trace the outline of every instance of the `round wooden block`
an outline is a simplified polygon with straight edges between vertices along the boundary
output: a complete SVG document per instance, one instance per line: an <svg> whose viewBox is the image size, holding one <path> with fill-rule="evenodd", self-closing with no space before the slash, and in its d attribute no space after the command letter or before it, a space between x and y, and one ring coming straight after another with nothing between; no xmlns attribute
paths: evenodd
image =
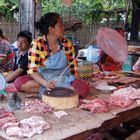
<svg viewBox="0 0 140 140"><path fill-rule="evenodd" d="M53 109L57 109L59 110L64 109L68 109L73 108L78 106L79 102L79 95L72 90L70 89L69 88L67 92L64 93L64 90L61 88L60 91L56 89L57 91L58 92L53 92L48 94L47 90L46 92L42 94L42 101L47 104L52 106L53 107L55 108ZM61 95L63 94L61 92L60 94L61 90L63 90L62 92L65 94ZM71 90L71 94L70 92ZM59 94L56 94L57 93ZM69 94L66 94L67 93Z"/></svg>

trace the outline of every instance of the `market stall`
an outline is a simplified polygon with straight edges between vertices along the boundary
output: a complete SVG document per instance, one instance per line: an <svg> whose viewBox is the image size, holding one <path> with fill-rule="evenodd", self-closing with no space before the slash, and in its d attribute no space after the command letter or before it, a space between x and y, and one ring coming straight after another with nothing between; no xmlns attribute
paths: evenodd
<svg viewBox="0 0 140 140"><path fill-rule="evenodd" d="M28 118L32 116L42 116L47 123L49 123L50 126L51 127L40 134L33 135L32 137L26 139L36 140L45 139L43 140L50 139L48 140L63 139L75 139L77 140L86 137L93 132L102 131L107 130L105 129L110 128L119 124L136 118L140 116L139 108L140 109L139 99L135 99L133 104L128 107L123 108L121 107L117 107L115 106L110 108L109 111L105 112L106 113L101 112L101 113L92 112L86 109L82 109L78 107L71 109L67 109L63 110L65 115L61 116L58 117L54 112L58 112L58 110L53 110L49 112L35 112L37 113L30 112L26 112L26 111L21 109L19 110L14 111L14 115L18 122L26 118ZM136 88L140 88L139 85L139 81L140 79L138 74L137 78L125 76L122 73L120 77L116 79L115 77L114 82L121 83L121 87L122 87L123 84L123 87L131 85L135 86ZM113 92L111 91L101 91L94 88L91 88L91 90L90 94L86 99L86 100L90 101L94 99L104 99L108 97ZM9 136L2 130L0 130L0 136L4 138L4 139L15 140L22 139L17 136ZM25 94L21 93L18 93L18 95L21 99L23 101L27 101L31 100L34 101L37 99L31 99L25 98ZM7 109L7 98L6 98L0 102L0 106L6 109ZM106 79L107 81L112 80L112 79L107 76L102 79L98 80L101 82L101 81ZM122 78L130 78L129 82L126 82L126 80L123 82ZM121 77L121 82L118 82L118 81ZM119 86L116 87L121 88L119 84L118 84ZM94 78L93 81L91 82L94 82ZM10 92L9 95L11 94Z"/></svg>

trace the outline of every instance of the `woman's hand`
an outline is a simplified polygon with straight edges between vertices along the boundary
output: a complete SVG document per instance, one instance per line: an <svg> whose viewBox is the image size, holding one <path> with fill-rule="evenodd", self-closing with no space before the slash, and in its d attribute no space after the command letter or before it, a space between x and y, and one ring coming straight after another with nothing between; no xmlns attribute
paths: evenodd
<svg viewBox="0 0 140 140"><path fill-rule="evenodd" d="M52 80L48 80L47 82L46 80L46 86L45 86L48 90L53 89L56 87L56 81Z"/></svg>
<svg viewBox="0 0 140 140"><path fill-rule="evenodd" d="M55 88L56 86L56 81L52 80L46 80L37 72L35 72L31 74L32 78L41 85L45 87L46 89L50 90Z"/></svg>

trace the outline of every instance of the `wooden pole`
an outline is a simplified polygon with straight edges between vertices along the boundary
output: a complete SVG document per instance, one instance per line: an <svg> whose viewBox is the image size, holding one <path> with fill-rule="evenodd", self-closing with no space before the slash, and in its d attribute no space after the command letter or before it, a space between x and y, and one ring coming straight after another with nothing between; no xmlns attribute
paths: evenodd
<svg viewBox="0 0 140 140"><path fill-rule="evenodd" d="M42 9L41 0L36 0L35 3L35 17L34 21L37 21L41 18L42 14ZM36 36L38 35L36 31L34 33L34 37L38 37Z"/></svg>
<svg viewBox="0 0 140 140"><path fill-rule="evenodd" d="M138 5L139 4L135 2L139 2L134 0L132 2L132 3L133 8L132 13L131 29L131 33L130 40L133 41L137 41L138 39L139 26L140 20L140 11L139 7L140 9L140 4Z"/></svg>
<svg viewBox="0 0 140 140"><path fill-rule="evenodd" d="M35 33L34 22L40 19L41 15L42 8L41 4L41 0L20 0L20 30L27 30L31 32L32 32L33 38L35 37Z"/></svg>
<svg viewBox="0 0 140 140"><path fill-rule="evenodd" d="M28 21L29 13L29 2L28 1L30 0L20 0L20 4L19 8L20 14L20 30L29 30L29 19Z"/></svg>
<svg viewBox="0 0 140 140"><path fill-rule="evenodd" d="M124 24L124 29L127 23L128 23L128 19L129 11L131 0L129 0L127 1L126 12Z"/></svg>
<svg viewBox="0 0 140 140"><path fill-rule="evenodd" d="M29 26L28 24L29 28L29 31L32 32L33 39L34 37L34 32L35 32L34 28L35 14L35 4L34 0L30 0L28 1L29 3L29 16L28 20Z"/></svg>

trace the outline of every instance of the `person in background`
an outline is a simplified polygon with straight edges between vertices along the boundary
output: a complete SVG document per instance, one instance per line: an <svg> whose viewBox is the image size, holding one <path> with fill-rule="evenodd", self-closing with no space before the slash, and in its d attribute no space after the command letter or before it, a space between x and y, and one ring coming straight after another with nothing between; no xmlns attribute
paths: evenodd
<svg viewBox="0 0 140 140"><path fill-rule="evenodd" d="M102 51L101 50L99 61L99 63L98 63L101 70L106 71L117 71L122 70L122 64L121 63L114 60L112 59L114 58L112 58L104 52ZM114 30L116 30L123 38L124 36L124 32L123 28L119 27L115 27Z"/></svg>
<svg viewBox="0 0 140 140"><path fill-rule="evenodd" d="M8 40L3 34L2 30L0 28L0 71L3 72L7 72L11 70L12 68L14 57L14 51L12 49Z"/></svg>
<svg viewBox="0 0 140 140"><path fill-rule="evenodd" d="M74 47L73 46L69 39L65 38L64 37L64 28L61 17L56 13L47 13L37 22L35 22L35 26L36 28L43 36L33 40L31 48L29 49L29 53L28 60L29 58L28 68L29 68L28 72L32 78L32 80L28 79L21 84L23 85L19 85L19 80L21 83L22 79L18 79L14 82L16 86L18 89L28 93L39 92L41 95L44 90L50 90L55 88L56 87L68 87L66 88L76 87L77 93L81 94L82 98L88 94L89 90L85 90L84 86L88 88L85 89L89 89L88 83L87 85L85 81L74 79L78 76L78 72L76 68L78 62L74 59L75 57Z"/></svg>
<svg viewBox="0 0 140 140"><path fill-rule="evenodd" d="M10 82L14 81L17 77L25 75L27 75L28 63L28 51L30 47L32 39L32 33L31 33L28 31L22 31L18 33L17 38L17 47L18 49L15 55L14 62L13 71L6 77L6 81L9 82Z"/></svg>

